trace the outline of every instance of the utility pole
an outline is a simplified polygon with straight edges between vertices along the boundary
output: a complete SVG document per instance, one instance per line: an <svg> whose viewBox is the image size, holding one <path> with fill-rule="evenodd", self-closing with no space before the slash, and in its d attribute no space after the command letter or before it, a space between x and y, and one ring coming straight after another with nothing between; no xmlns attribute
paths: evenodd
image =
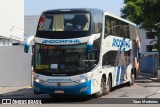
<svg viewBox="0 0 160 107"><path fill-rule="evenodd" d="M158 43L158 47L159 59L159 68L158 68L160 71L160 25L158 28L158 32L157 30L158 34L158 42L157 45Z"/></svg>
<svg viewBox="0 0 160 107"><path fill-rule="evenodd" d="M157 27L157 32L158 36L157 34L158 38L158 42L157 45L158 43L158 47L159 59L159 68L158 68L160 71L160 22L154 25Z"/></svg>

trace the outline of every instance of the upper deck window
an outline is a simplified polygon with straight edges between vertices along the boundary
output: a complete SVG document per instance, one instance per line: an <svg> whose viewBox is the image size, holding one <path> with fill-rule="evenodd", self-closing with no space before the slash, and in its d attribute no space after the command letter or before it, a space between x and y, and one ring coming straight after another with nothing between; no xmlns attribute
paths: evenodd
<svg viewBox="0 0 160 107"><path fill-rule="evenodd" d="M39 32L40 31L89 31L90 23L90 14L88 13L78 13L72 14L74 13L70 13L66 14L55 14L43 15L40 19L38 27Z"/></svg>

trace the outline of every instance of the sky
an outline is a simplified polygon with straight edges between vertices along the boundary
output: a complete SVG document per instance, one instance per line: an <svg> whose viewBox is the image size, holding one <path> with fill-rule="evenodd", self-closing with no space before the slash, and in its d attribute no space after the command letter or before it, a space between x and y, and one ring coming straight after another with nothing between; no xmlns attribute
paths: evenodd
<svg viewBox="0 0 160 107"><path fill-rule="evenodd" d="M24 7L25 9L24 14L27 15L40 15L43 11L51 9L72 8L97 8L101 9L105 11L107 11L118 16L120 16L120 9L123 5L123 0L24 0Z"/></svg>

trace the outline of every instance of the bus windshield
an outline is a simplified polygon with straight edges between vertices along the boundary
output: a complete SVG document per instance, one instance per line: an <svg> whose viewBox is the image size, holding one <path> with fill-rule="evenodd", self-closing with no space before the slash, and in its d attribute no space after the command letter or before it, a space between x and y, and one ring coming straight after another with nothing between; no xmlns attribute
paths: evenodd
<svg viewBox="0 0 160 107"><path fill-rule="evenodd" d="M35 72L45 75L61 74L65 74L69 73L69 74L73 73L76 74L80 74L88 71L95 67L98 61L97 55L97 51L93 51L92 54L88 53L87 50L87 44L69 45L64 46L58 45L46 45L36 44L35 47Z"/></svg>
<svg viewBox="0 0 160 107"><path fill-rule="evenodd" d="M90 14L88 13L66 13L64 14L48 14L41 16L38 27L39 32L40 31L87 31L89 30L90 22Z"/></svg>

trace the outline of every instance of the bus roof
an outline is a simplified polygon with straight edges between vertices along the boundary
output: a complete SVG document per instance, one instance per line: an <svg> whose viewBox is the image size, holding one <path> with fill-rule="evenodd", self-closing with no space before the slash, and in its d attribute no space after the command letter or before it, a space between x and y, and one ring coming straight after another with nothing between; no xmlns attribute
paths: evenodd
<svg viewBox="0 0 160 107"><path fill-rule="evenodd" d="M60 13L63 12L61 13L66 12L96 12L94 11L105 12L103 10L95 8L69 8L65 9L57 9L47 10L42 13L47 13L45 14L53 13Z"/></svg>

